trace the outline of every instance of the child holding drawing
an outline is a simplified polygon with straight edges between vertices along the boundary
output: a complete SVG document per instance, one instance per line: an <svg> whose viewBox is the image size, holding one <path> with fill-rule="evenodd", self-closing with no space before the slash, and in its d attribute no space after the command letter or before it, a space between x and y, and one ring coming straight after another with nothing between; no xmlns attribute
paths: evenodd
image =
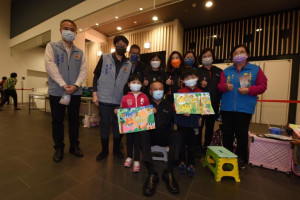
<svg viewBox="0 0 300 200"><path fill-rule="evenodd" d="M181 146L179 158L179 169L181 173L187 173L189 177L194 177L195 173L195 151L197 143L198 128L201 123L201 114L176 114L175 119L175 124L177 124L178 129L181 133ZM196 70L192 69L186 69L182 74L181 81L182 79L185 86L178 90L178 93L191 93L202 92L202 90L197 87L198 76ZM187 160L186 157L186 152L187 154Z"/></svg>
<svg viewBox="0 0 300 200"><path fill-rule="evenodd" d="M120 108L131 108L144 106L148 106L149 104L149 99L144 93L140 92L142 85L142 80L140 76L136 74L134 74L129 77L128 82L128 86L130 90L122 99ZM133 168L133 172L138 173L136 172L140 172L140 161L139 163L140 157L140 133L129 133L126 135L127 139L127 157L124 164L124 167L130 168L132 164L132 163L134 159ZM115 113L117 113L117 109L116 108ZM133 155L133 149L134 151L134 158Z"/></svg>

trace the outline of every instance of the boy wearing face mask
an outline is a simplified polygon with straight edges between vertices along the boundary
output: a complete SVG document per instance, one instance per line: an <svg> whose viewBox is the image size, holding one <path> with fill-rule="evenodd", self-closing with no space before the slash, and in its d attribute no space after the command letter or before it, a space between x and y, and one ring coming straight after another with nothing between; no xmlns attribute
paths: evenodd
<svg viewBox="0 0 300 200"><path fill-rule="evenodd" d="M149 92L149 87L151 83L155 81L159 81L164 83L166 80L166 74L162 69L163 63L162 65L162 60L159 55L160 54L154 53L149 56L150 65L148 69L146 71L145 69L143 85L144 86L144 90L143 90L148 97L150 97Z"/></svg>
<svg viewBox="0 0 300 200"><path fill-rule="evenodd" d="M181 145L179 161L180 161L179 165L179 169L181 173L187 173L187 176L194 177L195 173L195 152L197 143L196 142L197 137L198 133L198 128L201 123L201 114L175 114L175 122L181 134ZM185 86L178 90L178 93L191 93L202 92L202 90L197 86L198 78L196 70L191 68L185 70L182 75L182 79ZM186 151L187 153L187 159L186 156Z"/></svg>
<svg viewBox="0 0 300 200"><path fill-rule="evenodd" d="M168 160L167 167L162 174L162 179L166 184L167 189L170 193L175 194L179 193L179 186L175 179L173 175L173 170L176 165L178 158L179 154L180 142L180 133L170 128L174 121L174 110L171 103L167 100L164 99L164 83L157 81L155 81L150 84L150 104L154 106L154 111L156 129L141 133L141 148L143 156L142 160L146 167L148 171L148 177L143 187L143 194L147 196L152 196L155 192L156 186L159 181L159 177L157 172L156 172L152 158L151 150L151 146L157 145L162 146L169 146Z"/></svg>
<svg viewBox="0 0 300 200"><path fill-rule="evenodd" d="M102 150L96 158L97 161L101 161L107 157L109 153L109 139L110 127L112 123L113 141L113 154L120 159L124 157L122 152L120 150L120 144L121 140L119 132L118 124L116 115L114 115L114 109L120 106L123 95L124 86L127 82L132 68L132 63L125 57L126 49L129 43L126 37L122 36L116 36L113 41L115 46L116 51L114 53L104 54L101 57L96 67L94 72L93 87L93 103L99 107L99 114L101 119L100 124Z"/></svg>
<svg viewBox="0 0 300 200"><path fill-rule="evenodd" d="M199 58L202 65L198 70L199 77L200 83L199 85L201 90L205 92L209 92L213 109L214 109L215 114L213 115L209 115L203 116L202 124L199 129L199 143L201 147L202 141L202 130L205 123L205 139L202 153L205 153L206 147L210 145L214 130L215 119L216 120L217 119L219 111L219 107L221 96L221 94L218 89L218 84L220 81L221 74L223 70L213 65L214 57L214 51L210 48L206 48L201 51Z"/></svg>
<svg viewBox="0 0 300 200"><path fill-rule="evenodd" d="M129 77L128 81L128 85L130 89L130 92L122 98L121 104L120 108L131 108L144 106L148 106L149 104L149 99L144 93L140 92L142 85L142 81L141 77L136 74L134 74ZM140 156L140 134L142 133L127 133L129 134L126 134L127 141L126 139L127 145L127 157L124 164L124 167L130 168L133 162L133 172L135 173L140 172L140 162L139 164ZM117 109L115 109L115 114L117 114ZM133 155L133 148L134 150L134 158ZM134 159L134 164L133 161L133 157Z"/></svg>

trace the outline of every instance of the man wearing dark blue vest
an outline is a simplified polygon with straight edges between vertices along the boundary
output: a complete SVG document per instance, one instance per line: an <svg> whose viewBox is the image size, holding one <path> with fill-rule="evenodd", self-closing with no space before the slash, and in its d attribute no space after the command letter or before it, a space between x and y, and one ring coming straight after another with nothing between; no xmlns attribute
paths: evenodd
<svg viewBox="0 0 300 200"><path fill-rule="evenodd" d="M122 36L116 36L114 39L115 52L110 54L103 54L98 63L96 67L94 72L93 87L93 101L95 105L99 106L99 114L101 119L100 124L102 151L98 155L96 159L98 161L100 161L107 157L109 152L109 139L110 127L112 123L113 139L113 151L114 155L121 159L123 158L123 154L120 150L120 140L121 142L119 131L117 119L116 115L114 113L114 109L120 106L123 95L123 90L124 86L127 82L129 76L131 72L132 64L125 56L126 50L129 43L126 37Z"/></svg>
<svg viewBox="0 0 300 200"><path fill-rule="evenodd" d="M68 111L68 124L70 147L69 152L77 157L83 157L83 153L79 146L79 116L80 100L82 92L82 88L81 86L85 81L87 73L86 61L83 52L73 44L73 40L75 39L77 31L77 25L71 20L67 19L60 22L60 31L62 35L62 40L58 42L51 42L47 44L45 52L45 67L49 77L48 83L49 85L48 91L49 95L52 118L52 134L54 142L55 153L52 159L56 162L60 162L63 158L64 154L64 118L66 107Z"/></svg>

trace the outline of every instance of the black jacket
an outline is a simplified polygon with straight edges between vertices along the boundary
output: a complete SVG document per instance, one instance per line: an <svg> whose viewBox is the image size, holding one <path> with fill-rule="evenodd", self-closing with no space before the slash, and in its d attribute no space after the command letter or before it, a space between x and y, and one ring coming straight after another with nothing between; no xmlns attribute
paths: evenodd
<svg viewBox="0 0 300 200"><path fill-rule="evenodd" d="M170 86L167 85L167 88L165 89L167 93L167 100L168 100L173 103L174 101L174 99L173 94L178 92L178 91L182 86L181 82L181 78L182 70L180 68L176 68L175 70L174 68L172 72L167 72L166 75L166 81L171 75L171 79L173 82L174 83Z"/></svg>
<svg viewBox="0 0 300 200"><path fill-rule="evenodd" d="M159 81L163 83L165 88L167 86L165 85L166 79L166 73L162 70L161 69L157 71L153 71L152 68L150 69L148 69L144 71L144 79L147 79L149 83L148 84L144 89L145 90L143 90L146 95L150 97L149 94L150 84L155 81Z"/></svg>
<svg viewBox="0 0 300 200"><path fill-rule="evenodd" d="M215 66L212 66L210 70L206 69L203 65L202 67L198 68L199 84L199 88L205 92L209 92L210 94L212 105L214 108L218 107L220 102L221 96L221 94L218 89L218 83L220 82L221 74L221 73L223 70ZM204 78L205 77L208 84L206 88L202 88L200 83Z"/></svg>
<svg viewBox="0 0 300 200"><path fill-rule="evenodd" d="M171 103L167 100L163 99L158 106L150 97L150 104L153 105L154 109L155 107L157 111L155 114L155 122L156 130L159 130L159 132L166 130L170 130L171 129L171 125L174 121L175 112Z"/></svg>

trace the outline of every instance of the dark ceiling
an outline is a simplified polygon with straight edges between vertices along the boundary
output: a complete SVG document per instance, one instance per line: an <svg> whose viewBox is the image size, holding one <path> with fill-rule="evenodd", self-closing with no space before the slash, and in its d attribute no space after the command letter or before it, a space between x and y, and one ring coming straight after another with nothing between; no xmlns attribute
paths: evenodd
<svg viewBox="0 0 300 200"><path fill-rule="evenodd" d="M300 0L224 0L212 0L214 5L210 8L206 8L205 5L206 0L186 0L163 7L152 10L121 19L92 28L104 34L111 35L118 33L116 29L117 26L121 26L123 31L131 30L142 26L146 26L153 23L152 18L154 15L158 16L160 22L167 22L178 18L185 29L217 23L225 21L263 14L271 13L276 11L300 8Z"/></svg>

